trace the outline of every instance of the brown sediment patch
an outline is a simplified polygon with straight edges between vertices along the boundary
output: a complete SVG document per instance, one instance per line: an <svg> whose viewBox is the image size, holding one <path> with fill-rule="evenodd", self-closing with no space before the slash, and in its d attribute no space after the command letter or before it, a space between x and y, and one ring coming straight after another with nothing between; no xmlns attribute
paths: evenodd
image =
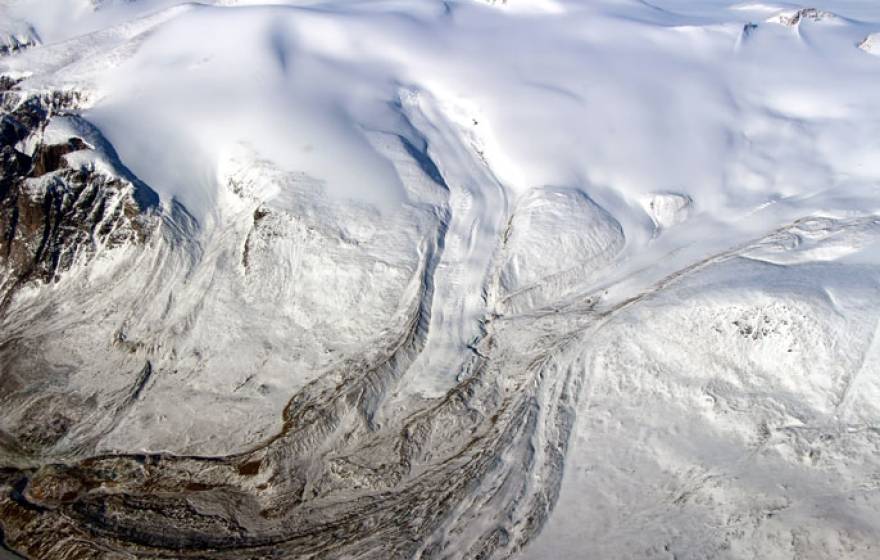
<svg viewBox="0 0 880 560"><path fill-rule="evenodd" d="M238 468L238 473L243 476L254 476L258 474L262 464L261 460L242 463Z"/></svg>

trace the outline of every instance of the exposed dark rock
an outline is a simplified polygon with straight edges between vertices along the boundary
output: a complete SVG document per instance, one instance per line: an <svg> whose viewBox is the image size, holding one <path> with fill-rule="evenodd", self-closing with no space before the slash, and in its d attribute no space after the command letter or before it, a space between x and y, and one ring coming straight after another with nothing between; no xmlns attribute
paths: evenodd
<svg viewBox="0 0 880 560"><path fill-rule="evenodd" d="M100 246L113 247L127 243L143 243L149 233L149 220L144 212L155 197L137 192L147 188L128 177L109 176L86 166L70 167L65 158L70 153L91 148L80 138L73 137L60 144L38 144L31 155L21 151L22 142L41 133L55 115L65 115L75 108L80 96L74 92L57 92L25 95L8 77L0 81L0 195L0 311L7 305L15 289L31 281L50 281L80 258L88 258Z"/></svg>
<svg viewBox="0 0 880 560"><path fill-rule="evenodd" d="M31 27L26 34L18 35L8 35L0 40L0 56L10 55L35 46L40 44L35 32Z"/></svg>
<svg viewBox="0 0 880 560"><path fill-rule="evenodd" d="M33 167L31 171L31 177L39 177L67 166L64 156L70 153L87 148L86 144L79 138L70 138L67 143L51 145L42 145L38 146L32 158Z"/></svg>

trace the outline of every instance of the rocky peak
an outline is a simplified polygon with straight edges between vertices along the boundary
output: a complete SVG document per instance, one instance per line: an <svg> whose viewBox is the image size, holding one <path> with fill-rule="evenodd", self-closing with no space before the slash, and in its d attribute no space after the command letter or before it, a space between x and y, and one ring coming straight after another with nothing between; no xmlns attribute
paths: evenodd
<svg viewBox="0 0 880 560"><path fill-rule="evenodd" d="M802 21L812 21L816 22L835 19L837 16L830 12L824 11L814 8L802 8L794 11L785 12L773 17L770 21L784 25L788 27L797 27Z"/></svg>
<svg viewBox="0 0 880 560"><path fill-rule="evenodd" d="M149 205L137 191L146 189L146 185L138 185L128 177L116 176L88 162L99 154L83 138L71 137L59 142L52 138L46 139L43 133L54 117L70 115L80 97L74 92L49 92L29 93L18 90L14 81L3 77L0 81L0 252L0 306L5 306L17 288L31 281L50 281L80 259L90 259L100 247L113 247L128 243L143 243L150 231L150 218L145 213ZM71 165L66 156L81 151L86 155L77 165Z"/></svg>

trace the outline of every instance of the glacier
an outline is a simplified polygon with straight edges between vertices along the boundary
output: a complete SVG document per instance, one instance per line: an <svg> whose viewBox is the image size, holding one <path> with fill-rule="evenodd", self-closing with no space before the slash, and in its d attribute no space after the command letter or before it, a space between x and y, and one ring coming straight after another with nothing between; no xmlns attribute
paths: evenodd
<svg viewBox="0 0 880 560"><path fill-rule="evenodd" d="M880 348L876 337L880 323L880 7L867 0L817 0L808 4L722 0L302 0L4 0L0 5L0 549L27 558L679 558L875 558L880 544Z"/></svg>

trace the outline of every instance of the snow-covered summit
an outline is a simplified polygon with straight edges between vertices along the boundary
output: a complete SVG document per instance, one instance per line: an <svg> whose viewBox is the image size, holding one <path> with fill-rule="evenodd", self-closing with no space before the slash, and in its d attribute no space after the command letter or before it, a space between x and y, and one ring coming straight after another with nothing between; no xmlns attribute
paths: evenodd
<svg viewBox="0 0 880 560"><path fill-rule="evenodd" d="M770 18L766 21L780 24L789 27L798 27L803 21L818 22L834 22L839 21L839 17L831 12L820 10L816 8L801 8L795 10L785 11Z"/></svg>
<svg viewBox="0 0 880 560"><path fill-rule="evenodd" d="M869 35L859 42L858 47L869 54L880 55L880 33L874 33Z"/></svg>

